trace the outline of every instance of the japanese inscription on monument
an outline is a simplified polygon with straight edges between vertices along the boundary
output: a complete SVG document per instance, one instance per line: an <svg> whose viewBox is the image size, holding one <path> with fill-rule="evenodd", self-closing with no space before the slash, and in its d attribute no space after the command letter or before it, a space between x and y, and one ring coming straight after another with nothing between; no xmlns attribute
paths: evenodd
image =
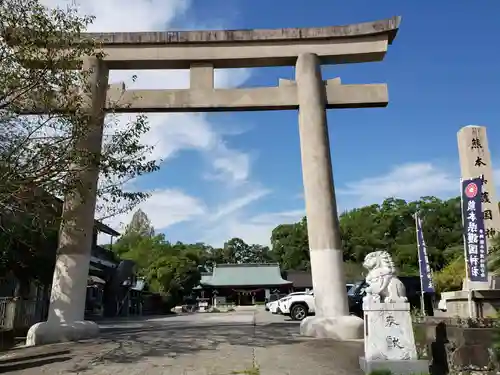
<svg viewBox="0 0 500 375"><path fill-rule="evenodd" d="M483 235L489 243L494 236L500 231L500 216L493 177L493 171L487 137L486 128L479 126L466 126L457 133L458 141L461 171L461 176L463 180L473 179L480 176L482 179L482 185L481 198L482 210L477 209L477 212L482 213L484 220L484 231Z"/></svg>

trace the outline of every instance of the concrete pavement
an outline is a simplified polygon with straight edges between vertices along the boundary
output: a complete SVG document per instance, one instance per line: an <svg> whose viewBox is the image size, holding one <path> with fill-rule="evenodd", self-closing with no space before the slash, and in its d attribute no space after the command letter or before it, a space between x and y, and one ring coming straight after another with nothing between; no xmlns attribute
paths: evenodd
<svg viewBox="0 0 500 375"><path fill-rule="evenodd" d="M14 350L0 357L0 371L9 375L74 374L105 375L111 374L132 375L138 374L159 375L226 375L233 374L256 375L295 375L307 373L313 375L361 375L357 362L362 349L362 342L339 343L327 340L308 339L298 335L299 329L298 324L259 309L253 309L220 314L206 313L152 318L127 322L100 323L102 334L99 339Z"/></svg>

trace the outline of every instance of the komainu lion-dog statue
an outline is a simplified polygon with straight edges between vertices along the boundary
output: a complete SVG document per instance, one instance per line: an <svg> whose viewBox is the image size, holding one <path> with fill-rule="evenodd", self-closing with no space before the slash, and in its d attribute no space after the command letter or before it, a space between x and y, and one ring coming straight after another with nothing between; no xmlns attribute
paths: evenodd
<svg viewBox="0 0 500 375"><path fill-rule="evenodd" d="M396 268L390 254L386 251L377 251L367 254L362 265L368 272L365 279L368 286L365 290L366 295L363 300L372 300L376 302L392 303L399 302L407 302L405 286L403 284L396 275Z"/></svg>

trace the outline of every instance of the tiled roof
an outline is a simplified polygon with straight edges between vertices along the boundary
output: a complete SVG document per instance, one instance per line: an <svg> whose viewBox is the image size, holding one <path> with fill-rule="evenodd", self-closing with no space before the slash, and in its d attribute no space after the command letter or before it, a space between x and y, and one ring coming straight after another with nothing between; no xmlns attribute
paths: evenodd
<svg viewBox="0 0 500 375"><path fill-rule="evenodd" d="M201 285L218 287L225 286L274 286L291 284L291 282L283 279L281 276L280 269L278 264L222 264L214 267L213 274L210 278L208 275L202 275Z"/></svg>
<svg viewBox="0 0 500 375"><path fill-rule="evenodd" d="M201 278L200 283L202 284L208 281L212 278L213 274L212 272L204 272L202 273L201 274Z"/></svg>
<svg viewBox="0 0 500 375"><path fill-rule="evenodd" d="M197 286L192 289L197 290L202 289L201 285L203 285L207 283L212 277L213 276L212 272L202 272L201 275L201 279L198 286Z"/></svg>

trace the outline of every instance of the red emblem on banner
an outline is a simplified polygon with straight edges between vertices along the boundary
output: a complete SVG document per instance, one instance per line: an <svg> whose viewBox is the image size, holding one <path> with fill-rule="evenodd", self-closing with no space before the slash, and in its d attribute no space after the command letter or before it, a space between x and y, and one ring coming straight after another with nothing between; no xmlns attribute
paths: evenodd
<svg viewBox="0 0 500 375"><path fill-rule="evenodd" d="M466 196L470 199L475 198L478 192L478 188L476 184L474 183L469 183L466 187L465 192Z"/></svg>

